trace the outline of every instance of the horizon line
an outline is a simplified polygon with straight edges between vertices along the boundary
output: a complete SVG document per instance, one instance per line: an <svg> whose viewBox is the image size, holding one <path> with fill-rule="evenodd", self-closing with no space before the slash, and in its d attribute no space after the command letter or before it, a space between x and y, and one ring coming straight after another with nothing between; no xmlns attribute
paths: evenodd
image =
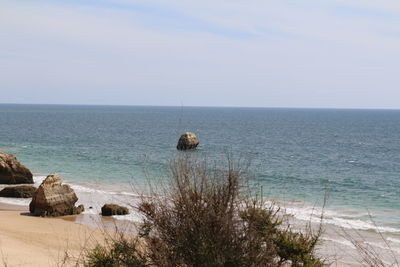
<svg viewBox="0 0 400 267"><path fill-rule="evenodd" d="M46 103L0 103L0 105L21 105L54 106L76 106L109 107L171 107L180 108L184 107L191 108L233 108L256 109L308 109L339 110L379 110L396 111L400 110L400 108L372 108L350 107L304 107L296 106L298 107L279 106L273 107L275 106L232 106L228 105L224 106L202 105L155 105L145 104L141 105L137 104L77 104L67 103L69 104L61 103L55 103L50 104Z"/></svg>

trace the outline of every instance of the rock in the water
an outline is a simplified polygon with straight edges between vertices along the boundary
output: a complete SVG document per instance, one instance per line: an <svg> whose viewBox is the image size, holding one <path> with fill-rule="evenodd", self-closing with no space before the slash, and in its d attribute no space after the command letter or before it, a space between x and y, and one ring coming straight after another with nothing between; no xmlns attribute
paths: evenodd
<svg viewBox="0 0 400 267"><path fill-rule="evenodd" d="M48 175L39 187L34 194L31 202L29 206L30 212L37 216L58 216L78 214L82 212L84 209L83 205L76 207L74 206L78 199L73 189L69 185L65 184L61 184L62 182L61 178L58 174Z"/></svg>
<svg viewBox="0 0 400 267"><path fill-rule="evenodd" d="M14 186L6 187L0 191L0 197L20 198L31 198L36 190L37 190L37 188L33 186L22 185L20 186Z"/></svg>
<svg viewBox="0 0 400 267"><path fill-rule="evenodd" d="M187 132L184 134L182 134L178 142L177 147L178 150L182 150L195 149L199 144L199 142L195 134L193 133Z"/></svg>
<svg viewBox="0 0 400 267"><path fill-rule="evenodd" d="M11 154L7 154L0 152L0 184L34 184L32 174L29 169L28 169L23 165L19 162L17 160L15 156Z"/></svg>
<svg viewBox="0 0 400 267"><path fill-rule="evenodd" d="M102 212L102 216L122 215L130 214L128 208L114 204L105 204L101 209Z"/></svg>
<svg viewBox="0 0 400 267"><path fill-rule="evenodd" d="M83 206L82 204L78 206L73 208L73 214L78 214L82 213L85 209L84 208L84 204Z"/></svg>

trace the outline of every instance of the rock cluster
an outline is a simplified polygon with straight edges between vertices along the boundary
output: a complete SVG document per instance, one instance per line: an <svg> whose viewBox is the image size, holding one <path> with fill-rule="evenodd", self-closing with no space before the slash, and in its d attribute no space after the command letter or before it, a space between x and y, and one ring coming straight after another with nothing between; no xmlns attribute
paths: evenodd
<svg viewBox="0 0 400 267"><path fill-rule="evenodd" d="M30 212L36 216L59 216L79 214L84 211L84 205L74 206L78 199L73 189L68 184L62 184L61 176L57 174L53 174L47 176L38 188L26 185L16 186L10 186L3 188L0 192L0 197L28 198L32 197L29 207ZM0 152L0 184L33 184L33 179L32 172L19 162L13 154L7 154ZM102 216L123 215L129 214L129 210L125 207L114 204L105 204L102 209ZM190 135L185 142L192 142L192 138ZM187 144L182 145L186 147L191 146Z"/></svg>
<svg viewBox="0 0 400 267"><path fill-rule="evenodd" d="M19 162L17 160L15 156L11 154L7 154L0 152L0 184L33 184L33 179L32 174L29 169L28 169L23 165Z"/></svg>
<svg viewBox="0 0 400 267"><path fill-rule="evenodd" d="M102 216L122 215L130 214L128 208L114 204L105 204L101 209L102 212Z"/></svg>
<svg viewBox="0 0 400 267"><path fill-rule="evenodd" d="M183 150L194 149L199 145L199 141L194 133L189 132L185 132L187 133L182 134L178 142L177 147L178 150Z"/></svg>
<svg viewBox="0 0 400 267"><path fill-rule="evenodd" d="M74 206L78 199L73 189L67 184L63 184L60 176L56 174L48 176L42 183L39 187L34 194L31 202L29 208L31 213L37 216L58 216L78 214L82 212L84 209L83 205Z"/></svg>
<svg viewBox="0 0 400 267"><path fill-rule="evenodd" d="M24 185L20 185L22 186L14 186L6 187L0 191L0 197L20 198L31 198L37 189L36 187L32 186Z"/></svg>

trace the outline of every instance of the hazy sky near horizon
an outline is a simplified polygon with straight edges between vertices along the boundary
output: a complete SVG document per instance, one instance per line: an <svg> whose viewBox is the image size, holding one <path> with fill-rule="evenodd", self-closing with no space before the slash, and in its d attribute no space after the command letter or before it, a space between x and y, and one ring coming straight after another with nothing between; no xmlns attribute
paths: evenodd
<svg viewBox="0 0 400 267"><path fill-rule="evenodd" d="M0 1L0 103L92 104L218 106L297 107L372 108L400 108L400 0L305 0L301 1L289 0L270 1L266 0L205 0L201 1L163 0L70 0Z"/></svg>

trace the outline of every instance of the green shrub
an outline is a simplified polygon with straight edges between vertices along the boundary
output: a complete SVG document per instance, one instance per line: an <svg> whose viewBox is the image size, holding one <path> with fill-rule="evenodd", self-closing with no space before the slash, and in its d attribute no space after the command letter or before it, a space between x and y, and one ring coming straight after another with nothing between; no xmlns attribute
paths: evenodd
<svg viewBox="0 0 400 267"><path fill-rule="evenodd" d="M87 267L143 267L148 266L145 259L142 254L137 251L139 247L137 240L133 239L128 239L122 236L120 236L116 239L107 240L106 245L98 245L92 250L87 254L86 259L84 266Z"/></svg>

